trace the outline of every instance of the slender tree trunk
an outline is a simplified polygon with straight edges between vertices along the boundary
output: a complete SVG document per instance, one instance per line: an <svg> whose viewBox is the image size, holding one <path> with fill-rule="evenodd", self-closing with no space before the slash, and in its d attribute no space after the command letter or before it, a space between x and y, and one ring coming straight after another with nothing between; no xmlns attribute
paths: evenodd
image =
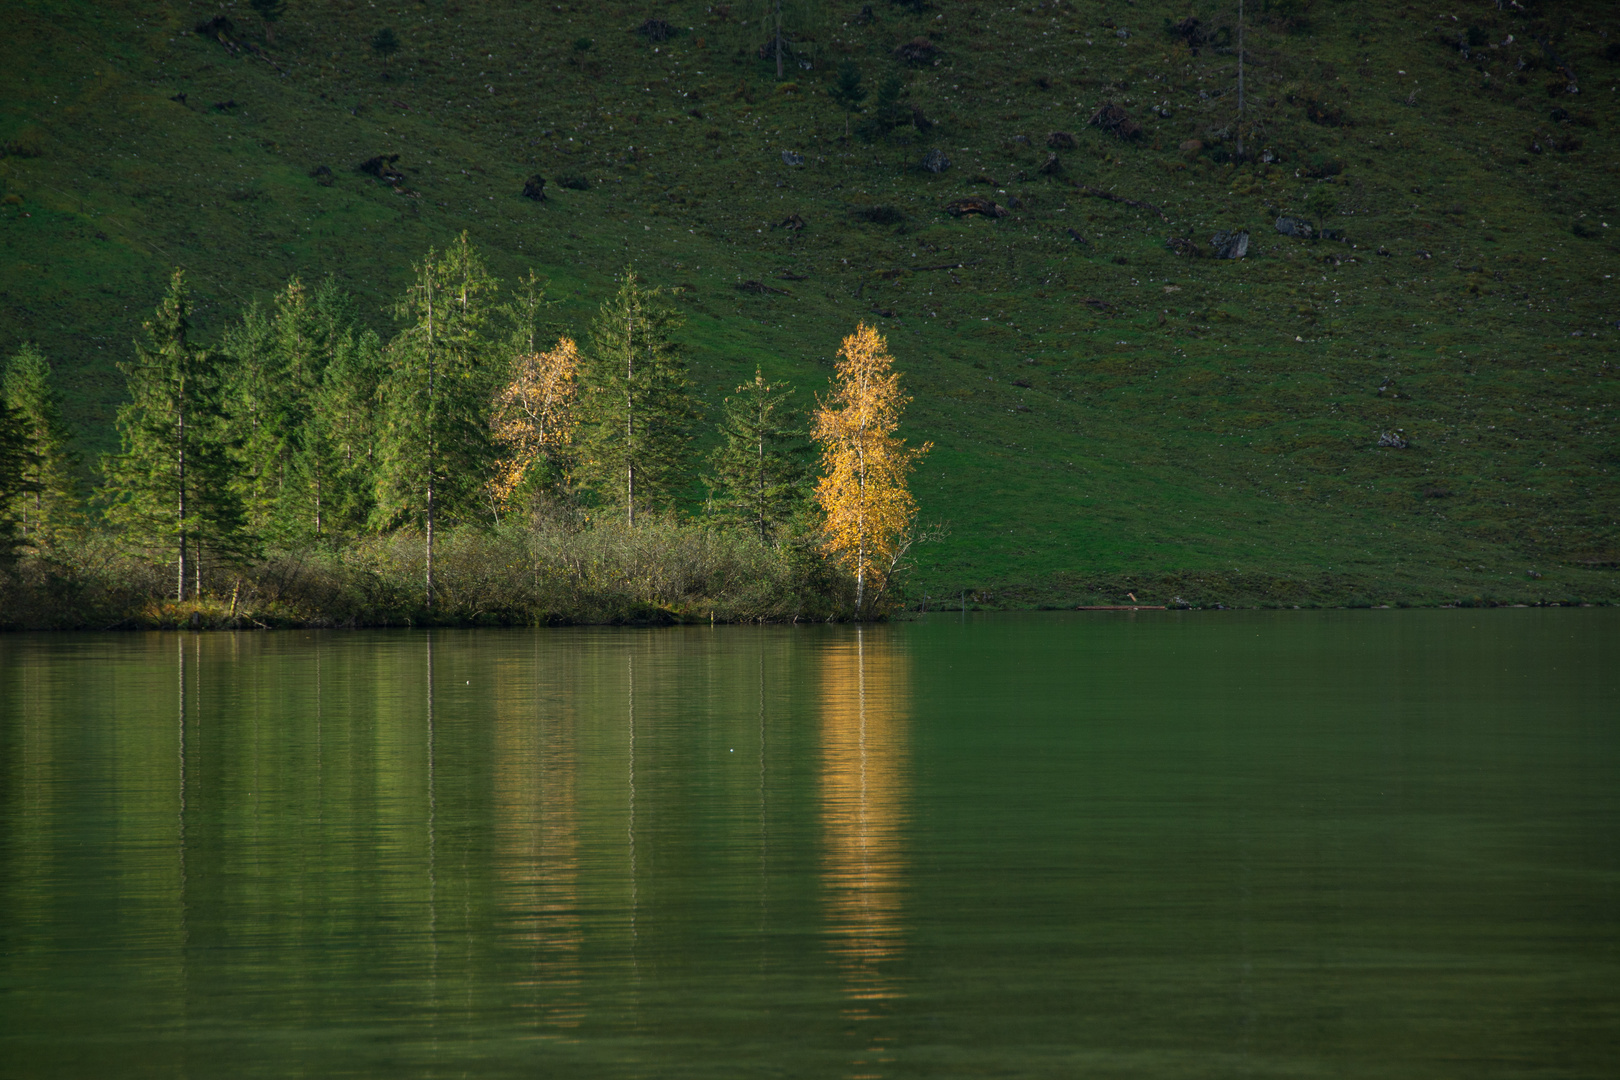
<svg viewBox="0 0 1620 1080"><path fill-rule="evenodd" d="M436 421L435 394L435 355L432 274L431 268L428 273L427 312L428 412L427 422L427 448L425 562L425 607L431 611L434 597L434 575L433 570L434 552L436 445L434 425Z"/></svg>
<svg viewBox="0 0 1620 1080"><path fill-rule="evenodd" d="M187 505L186 444L185 440L184 383L182 379L181 386L181 404L178 412L177 435L177 486L178 490L177 509L178 541L177 580L177 602L184 603L186 588Z"/></svg>
<svg viewBox="0 0 1620 1080"><path fill-rule="evenodd" d="M784 76L781 4L781 0L776 0L775 10L776 20L775 46L777 75L780 81Z"/></svg>
<svg viewBox="0 0 1620 1080"><path fill-rule="evenodd" d="M1243 0L1239 0L1239 38L1238 61L1238 113L1237 136L1237 155L1240 160L1244 157L1242 128L1244 117L1244 23Z"/></svg>
<svg viewBox="0 0 1620 1080"><path fill-rule="evenodd" d="M635 454L633 421L634 417L634 400L633 387L634 365L633 325L634 319L633 315L627 319L626 395L626 441L625 445L627 489L627 526L633 529L635 524Z"/></svg>
<svg viewBox="0 0 1620 1080"><path fill-rule="evenodd" d="M763 424L762 420L758 435L757 452L756 497L757 525L760 539L763 544L766 539L766 518L763 450L764 444Z"/></svg>
<svg viewBox="0 0 1620 1080"><path fill-rule="evenodd" d="M866 501L865 494L865 473L864 446L857 448L858 466L857 470L858 500L858 519L857 526L858 544L856 574L857 582L856 611L857 620L864 617L864 604L867 532L865 518Z"/></svg>

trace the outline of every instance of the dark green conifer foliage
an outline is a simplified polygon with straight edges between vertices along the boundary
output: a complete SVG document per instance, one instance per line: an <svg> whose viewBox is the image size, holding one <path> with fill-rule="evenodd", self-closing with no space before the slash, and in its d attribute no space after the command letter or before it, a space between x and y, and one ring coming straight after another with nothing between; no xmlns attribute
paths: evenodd
<svg viewBox="0 0 1620 1080"><path fill-rule="evenodd" d="M138 343L135 361L119 365L126 376L130 402L120 408L117 418L121 447L105 464L108 519L125 530L127 539L157 551L172 553L177 568L176 599L186 599L188 559L200 595L203 555L230 561L248 556L252 547L241 502L231 478L232 436L223 410L224 386L221 354L193 345L190 339L190 300L182 272L177 270L153 318L144 324L145 340Z"/></svg>
<svg viewBox="0 0 1620 1080"><path fill-rule="evenodd" d="M226 349L234 359L229 409L239 438L237 483L253 529L264 538L284 546L356 531L366 522L372 484L370 438L375 434L376 336L356 330L349 299L330 279L312 294L295 276L276 298L269 314L255 304L227 338Z"/></svg>
<svg viewBox="0 0 1620 1080"><path fill-rule="evenodd" d="M620 509L632 528L639 514L669 505L674 493L688 480L686 453L691 425L699 412L690 394L685 358L672 335L681 322L680 316L661 301L658 291L643 287L633 270L627 270L618 293L603 303L592 326L590 348L583 361L580 381L577 477L598 505Z"/></svg>
<svg viewBox="0 0 1620 1080"><path fill-rule="evenodd" d="M753 381L739 386L734 395L726 398L720 428L721 442L711 454L711 505L717 516L743 524L756 532L761 542L779 542L796 510L805 501L810 448L803 425L791 406L792 388L784 383L768 383L758 370Z"/></svg>
<svg viewBox="0 0 1620 1080"><path fill-rule="evenodd" d="M319 532L321 536L353 536L366 529L374 518L378 470L378 445L384 423L378 398L384 370L384 347L375 331L358 327L351 312L352 300L332 287L331 319L343 329L334 337L314 410L316 431L310 447L323 463ZM316 302L323 303L325 287Z"/></svg>
<svg viewBox="0 0 1620 1080"><path fill-rule="evenodd" d="M405 524L422 526L426 542L426 604L432 607L434 531L439 524L477 515L480 497L491 474L495 455L489 427L489 403L500 372L489 335L497 284L464 234L442 252L431 250L415 268L416 280L396 309L407 324L388 346L388 366L379 390L384 409L374 523L383 528Z"/></svg>
<svg viewBox="0 0 1620 1080"><path fill-rule="evenodd" d="M33 452L25 417L21 411L13 408L0 397L0 562L9 563L14 559L19 538L18 527L21 505L35 492L36 484L27 478L38 466L38 457Z"/></svg>
<svg viewBox="0 0 1620 1080"><path fill-rule="evenodd" d="M306 450L315 388L319 385L322 366L306 289L296 277L275 298L268 314L256 303L245 313L242 324L227 336L224 349L234 359L228 406L237 436L235 481L251 526L257 534L279 545L295 541L317 531L313 520L318 517L318 497L311 499L306 471L315 464Z"/></svg>
<svg viewBox="0 0 1620 1080"><path fill-rule="evenodd" d="M868 91L862 84L862 75L855 61L847 59L840 64L837 81L829 91L829 95L844 109L851 112L855 111L868 95Z"/></svg>
<svg viewBox="0 0 1620 1080"><path fill-rule="evenodd" d="M281 17L285 9L285 0L250 0L251 7L260 16L264 23L267 42L274 42L273 24Z"/></svg>
<svg viewBox="0 0 1620 1080"><path fill-rule="evenodd" d="M38 551L50 549L61 540L71 537L80 526L81 500L78 479L80 461L71 444L71 438L61 417L60 397L52 384L49 363L34 345L25 343L8 363L0 387L0 398L20 414L33 461L22 477L32 490L12 506L21 540Z"/></svg>
<svg viewBox="0 0 1620 1080"><path fill-rule="evenodd" d="M384 28L377 31L370 40L371 49L384 61L385 71L388 58L399 49L399 40L391 28Z"/></svg>
<svg viewBox="0 0 1620 1080"><path fill-rule="evenodd" d="M868 139L884 135L908 122L910 117L909 110L901 103L907 89L903 80L898 74L890 74L879 86L870 115L861 128L861 133Z"/></svg>

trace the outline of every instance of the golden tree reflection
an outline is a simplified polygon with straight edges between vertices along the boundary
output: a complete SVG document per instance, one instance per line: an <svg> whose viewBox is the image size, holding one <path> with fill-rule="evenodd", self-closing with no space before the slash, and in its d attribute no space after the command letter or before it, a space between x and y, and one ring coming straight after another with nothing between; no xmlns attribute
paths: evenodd
<svg viewBox="0 0 1620 1080"><path fill-rule="evenodd" d="M572 711L553 702L542 702L537 718L533 698L519 691L525 680L521 671L501 671L498 703L495 789L497 864L503 887L500 901L505 939L530 953L533 965L514 984L533 992L529 1007L536 1011L535 1024L542 1032L564 1036L584 1020L582 959L583 931L580 918L576 732Z"/></svg>
<svg viewBox="0 0 1620 1080"><path fill-rule="evenodd" d="M894 970L903 948L903 831L908 772L906 731L908 688L906 664L887 637L857 628L854 640L829 652L823 674L822 787L825 840L824 885L832 953L848 1001L844 1015L857 1021L881 1016L884 1002L902 996ZM874 1077L887 1055L882 1041L874 1036L873 1044L855 1065L854 1077Z"/></svg>

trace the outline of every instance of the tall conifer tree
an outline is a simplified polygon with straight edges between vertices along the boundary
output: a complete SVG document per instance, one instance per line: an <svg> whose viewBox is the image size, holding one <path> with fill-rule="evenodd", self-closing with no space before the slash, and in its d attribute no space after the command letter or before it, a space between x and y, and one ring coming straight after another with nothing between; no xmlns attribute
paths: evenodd
<svg viewBox="0 0 1620 1080"><path fill-rule="evenodd" d="M78 481L79 460L61 416L60 397L52 384L49 364L36 347L25 343L9 362L0 385L0 397L20 414L32 459L22 477L32 490L13 507L22 540L37 550L48 549L73 532L78 523L81 502Z"/></svg>
<svg viewBox="0 0 1620 1080"><path fill-rule="evenodd" d="M18 541L17 519L20 515L20 505L34 493L36 484L28 479L30 472L37 469L38 459L34 452L23 412L10 406L0 397L0 562L9 562L14 558Z"/></svg>
<svg viewBox="0 0 1620 1080"><path fill-rule="evenodd" d="M352 300L333 286L329 293L324 285L316 300L342 330L334 335L313 411L316 429L309 446L323 464L316 529L318 535L352 536L369 526L376 504L378 444L384 420L379 403L379 390L384 371L383 345L375 331L358 327L352 315Z"/></svg>
<svg viewBox="0 0 1620 1080"><path fill-rule="evenodd" d="M721 442L712 453L710 482L713 508L723 517L738 521L755 531L762 543L779 539L795 509L804 501L808 446L804 431L792 408L790 385L767 382L758 370L753 381L738 386L735 394L725 400L720 430Z"/></svg>
<svg viewBox="0 0 1620 1080"><path fill-rule="evenodd" d="M203 552L234 559L245 556L252 547L239 497L231 481L230 434L225 421L220 353L195 346L190 340L190 299L182 271L177 270L152 319L144 323L145 341L137 343L136 360L119 366L126 376L131 401L119 410L117 422L122 447L106 464L109 520L125 529L128 538L159 551L171 552L176 563L176 599L186 599L188 567L200 595Z"/></svg>
<svg viewBox="0 0 1620 1080"><path fill-rule="evenodd" d="M644 288L633 271L627 271L618 293L603 304L592 327L591 346L581 370L578 477L600 504L623 509L627 524L633 527L639 514L668 503L673 493L687 478L685 452L690 439L690 427L698 411L691 396L684 357L671 336L682 320L661 301L657 291Z"/></svg>
<svg viewBox="0 0 1620 1080"><path fill-rule="evenodd" d="M365 520L369 499L359 497L370 484L369 469L355 475L356 454L375 432L373 401L377 379L374 336L356 330L349 299L330 279L311 293L296 276L276 298L269 313L255 305L227 338L226 348L234 360L229 409L239 438L237 483L254 529L277 543L293 544L321 538L333 531L350 532Z"/></svg>
<svg viewBox="0 0 1620 1080"><path fill-rule="evenodd" d="M497 284L464 234L442 252L432 250L416 268L416 280L396 310L409 323L389 345L389 367L380 389L385 415L382 430L375 519L380 526L421 523L425 533L426 551L425 595L428 608L432 606L435 531L442 523L474 513L493 469L495 455L488 420L489 401L499 373L492 361L488 331Z"/></svg>

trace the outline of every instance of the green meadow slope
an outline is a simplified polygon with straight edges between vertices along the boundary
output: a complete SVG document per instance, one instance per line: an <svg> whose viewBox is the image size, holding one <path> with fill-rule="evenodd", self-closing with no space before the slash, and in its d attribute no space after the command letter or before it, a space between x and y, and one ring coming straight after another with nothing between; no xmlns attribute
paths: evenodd
<svg viewBox="0 0 1620 1080"><path fill-rule="evenodd" d="M915 482L926 522L948 525L947 539L921 548L913 595L1012 604L1112 601L1132 589L1143 602L1312 603L1611 601L1620 596L1615 404L1620 167L1620 17L1611 3L1526 0L1521 5L1249 0L1243 125L1238 127L1235 5L1150 1L784 3L793 44L783 80L760 54L764 3L289 3L270 36L248 5L13 0L1 44L0 350L35 339L55 361L86 447L106 450L122 384L115 367L174 264L192 274L206 335L293 274L338 277L382 330L414 257L465 229L508 281L531 268L550 278L558 322L578 330L627 264L671 290L687 318L695 375L710 405L758 365L810 393L823 388L839 338L864 318L883 328L914 395L908 435L936 444ZM1249 230L1245 259L1194 258L1166 242L1190 239L1207 253L1217 230ZM851 117L827 94L850 59L874 95ZM876 88L892 74L905 80L899 127L874 131ZM1131 140L1087 122L1108 101L1143 129ZM951 216L945 204L972 195L995 201L1007 216ZM1284 237L1274 225L1287 214L1343 239ZM392 180L359 169L370 158L395 155ZM370 44L384 27L400 42L385 59ZM522 197L535 173L548 179L544 202ZM936 148L951 164L936 174L920 164Z"/></svg>

